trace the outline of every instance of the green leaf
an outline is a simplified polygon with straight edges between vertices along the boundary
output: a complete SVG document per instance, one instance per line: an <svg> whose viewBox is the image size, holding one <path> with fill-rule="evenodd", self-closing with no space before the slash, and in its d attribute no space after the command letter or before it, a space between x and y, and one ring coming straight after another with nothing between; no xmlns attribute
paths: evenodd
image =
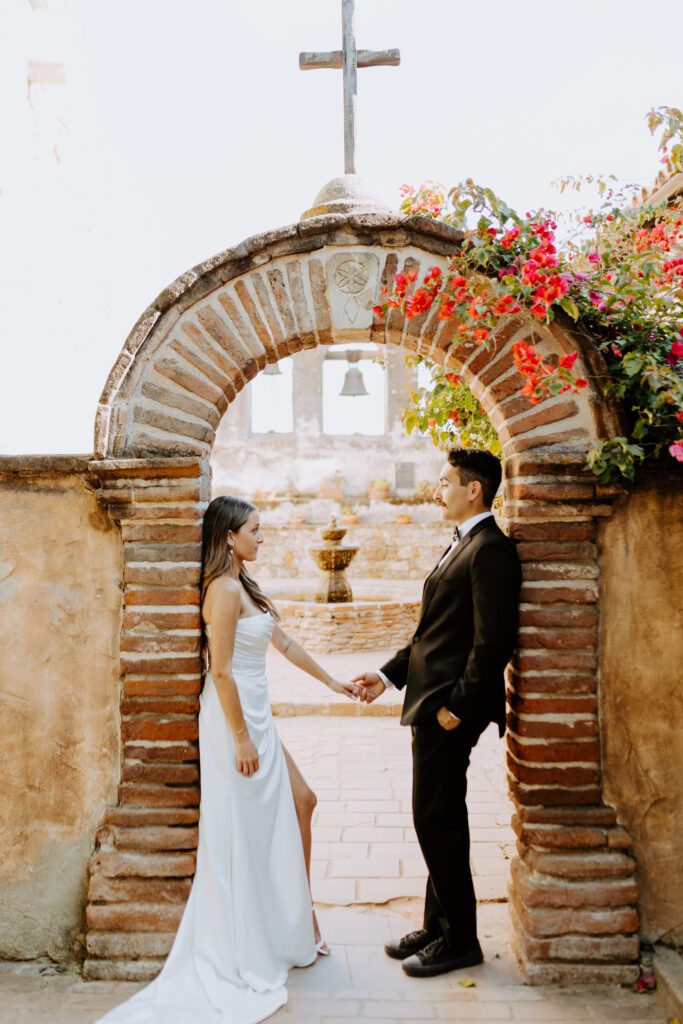
<svg viewBox="0 0 683 1024"><path fill-rule="evenodd" d="M576 322L579 318L579 309L575 301L571 298L567 297L563 297L559 302L560 307Z"/></svg>

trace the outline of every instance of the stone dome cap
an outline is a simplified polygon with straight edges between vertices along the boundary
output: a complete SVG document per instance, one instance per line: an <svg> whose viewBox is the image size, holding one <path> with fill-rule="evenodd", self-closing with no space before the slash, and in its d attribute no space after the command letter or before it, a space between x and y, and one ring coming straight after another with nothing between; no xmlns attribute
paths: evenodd
<svg viewBox="0 0 683 1024"><path fill-rule="evenodd" d="M361 177L355 174L346 174L334 178L323 187L314 199L312 207L302 214L300 220L304 221L314 217L332 214L365 213L391 215L392 211L380 200L370 192L369 188Z"/></svg>

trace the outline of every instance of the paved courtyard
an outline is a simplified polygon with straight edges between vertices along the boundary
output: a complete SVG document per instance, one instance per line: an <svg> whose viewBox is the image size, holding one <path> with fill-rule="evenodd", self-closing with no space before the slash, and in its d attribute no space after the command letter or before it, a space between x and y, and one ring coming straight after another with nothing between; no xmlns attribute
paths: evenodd
<svg viewBox="0 0 683 1024"><path fill-rule="evenodd" d="M383 942L419 925L426 872L412 826L410 810L410 731L399 726L397 702L386 697L369 709L336 697L319 684L295 672L273 651L268 669L280 735L319 797L314 821L313 890L323 931L333 953L309 969L291 971L288 1004L271 1019L282 1024L338 1024L354 1020L385 1024L450 1020L470 1024L483 1021L558 1024L665 1023L673 1018L662 994L640 995L618 988L568 990L526 987L511 951L506 895L509 861L514 848L504 768L504 746L493 727L487 730L473 754L468 797L472 836L472 858L480 910L480 934L486 962L477 968L428 980L409 979L382 951ZM84 982L76 972L57 973L54 965L0 965L0 1024L88 1024L140 987L130 983ZM368 655L328 655L319 657L334 674L346 678L364 668L376 668L386 658L385 651Z"/></svg>

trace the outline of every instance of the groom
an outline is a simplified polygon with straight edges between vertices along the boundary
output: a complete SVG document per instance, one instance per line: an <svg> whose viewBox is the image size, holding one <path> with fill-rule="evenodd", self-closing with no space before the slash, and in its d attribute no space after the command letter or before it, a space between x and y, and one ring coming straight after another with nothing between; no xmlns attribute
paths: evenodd
<svg viewBox="0 0 683 1024"><path fill-rule="evenodd" d="M498 527L490 509L501 480L501 463L487 451L452 449L434 492L443 520L455 524L452 543L425 582L419 622L411 642L395 654L377 673L367 672L355 679L362 700L371 703L390 685L406 690L401 723L412 727L413 777L413 814L416 833L429 871L422 928L384 946L389 957L402 960L404 973L416 977L431 976L482 963L483 955L477 937L476 902L469 861L469 830L466 804L467 772L471 750L488 724L496 721L501 737L505 728L505 695L504 670L516 643L521 572L515 546Z"/></svg>

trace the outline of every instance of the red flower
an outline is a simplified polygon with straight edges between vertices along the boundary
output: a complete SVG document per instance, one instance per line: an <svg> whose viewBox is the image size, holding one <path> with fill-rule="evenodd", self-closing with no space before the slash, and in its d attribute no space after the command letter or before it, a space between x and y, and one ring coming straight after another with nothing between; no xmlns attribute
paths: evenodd
<svg viewBox="0 0 683 1024"><path fill-rule="evenodd" d="M577 353L575 351L574 353L562 355L559 359L559 367L570 370L572 369L577 357Z"/></svg>
<svg viewBox="0 0 683 1024"><path fill-rule="evenodd" d="M427 422L428 422L428 427L432 428L436 426L436 419L434 418L429 418Z"/></svg>
<svg viewBox="0 0 683 1024"><path fill-rule="evenodd" d="M581 388L582 388L586 387L588 383L586 379L580 378L578 378L575 382L576 387Z"/></svg>
<svg viewBox="0 0 683 1024"><path fill-rule="evenodd" d="M371 308L373 312L376 316L381 317L383 314L383 307L380 305L376 305Z"/></svg>
<svg viewBox="0 0 683 1024"><path fill-rule="evenodd" d="M679 358L683 357L683 340L677 340L672 343L671 348L671 354L676 357Z"/></svg>

